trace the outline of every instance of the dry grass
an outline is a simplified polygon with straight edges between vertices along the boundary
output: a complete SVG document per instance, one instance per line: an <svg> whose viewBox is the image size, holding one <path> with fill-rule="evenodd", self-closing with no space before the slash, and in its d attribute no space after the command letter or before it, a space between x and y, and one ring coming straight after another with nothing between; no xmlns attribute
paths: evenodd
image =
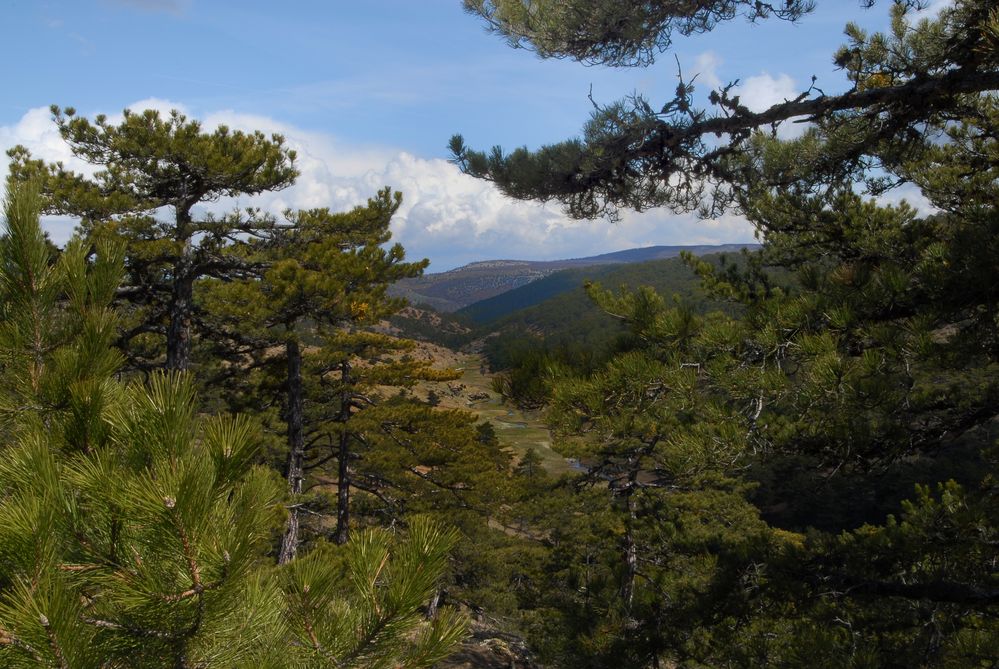
<svg viewBox="0 0 999 669"><path fill-rule="evenodd" d="M410 355L429 360L433 358L435 367L448 367L462 371L462 377L454 381L422 383L412 391L421 398L426 398L431 391L437 394L440 407L464 409L473 412L482 420L491 423L503 447L510 449L517 460L533 447L541 458L544 468L554 474L570 471L572 467L564 458L553 450L551 436L540 412L521 410L503 403L501 396L492 390L492 376L486 369L484 360L480 355L458 353L449 349L421 342Z"/></svg>

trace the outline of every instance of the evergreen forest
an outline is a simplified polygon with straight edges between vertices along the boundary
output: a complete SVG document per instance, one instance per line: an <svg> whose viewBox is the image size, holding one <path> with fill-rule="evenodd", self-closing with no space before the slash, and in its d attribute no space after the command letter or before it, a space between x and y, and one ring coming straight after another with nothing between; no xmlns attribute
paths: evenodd
<svg viewBox="0 0 999 669"><path fill-rule="evenodd" d="M407 195L385 186L354 209L289 209L279 216L251 205L216 214L205 204L286 190L299 176L300 158L282 135L206 126L182 112L128 111L114 119L53 105L50 122L83 171L36 156L24 145L10 149L0 237L0 668L463 668L999 668L999 9L990 0L956 0L918 19L919 0L883 0L892 9L890 30L871 33L852 23L834 60L851 84L845 91L810 90L761 112L743 105L732 83L710 92L706 108L682 73L673 98L597 104L578 137L536 148L478 150L456 134L447 145L454 165L513 199L542 202L607 226L631 210L743 216L759 242L738 252L563 270L450 314L412 310L390 287L423 274L429 261L411 259L389 230ZM813 8L808 0L463 0L472 23L532 57L638 69L670 57L671 44L731 21L797 21ZM475 403L454 400L469 372L426 352L465 347L509 412L529 411L550 434L550 452L505 442ZM42 225L52 216L72 218L77 232L62 248L51 242Z"/></svg>

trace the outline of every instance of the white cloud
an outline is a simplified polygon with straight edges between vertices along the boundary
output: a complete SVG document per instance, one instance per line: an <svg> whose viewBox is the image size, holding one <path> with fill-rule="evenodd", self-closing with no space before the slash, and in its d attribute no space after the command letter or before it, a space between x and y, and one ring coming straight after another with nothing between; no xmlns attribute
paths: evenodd
<svg viewBox="0 0 999 669"><path fill-rule="evenodd" d="M742 104L755 112L763 111L774 105L796 97L798 93L794 80L788 74L780 74L775 77L764 71L759 75L750 77L736 88L736 92L740 96Z"/></svg>
<svg viewBox="0 0 999 669"><path fill-rule="evenodd" d="M698 55L695 60L693 68L693 74L697 76L696 83L700 83L708 90L718 89L723 85L718 76L718 69L723 63L722 59L715 51L706 51Z"/></svg>
<svg viewBox="0 0 999 669"><path fill-rule="evenodd" d="M135 113L140 113L146 110L153 110L157 111L164 116L175 110L185 115L190 116L190 110L185 105L165 99L153 97L149 97L127 105L128 110ZM121 114L109 115L109 119L113 122L120 122L123 118Z"/></svg>
<svg viewBox="0 0 999 669"><path fill-rule="evenodd" d="M757 75L747 78L732 89L731 94L739 96L740 103L752 111L761 112L773 106L796 98L801 92L793 78L784 72L774 76L765 71ZM720 70L725 61L714 51L704 51L695 58L692 70L697 76L696 83L703 84L697 89L703 93L708 90L719 89L724 85L720 75ZM785 139L801 136L806 124L789 122L782 123L778 130L778 136Z"/></svg>
<svg viewBox="0 0 999 669"><path fill-rule="evenodd" d="M213 211L231 210L235 206L258 206L276 215L287 209L327 206L337 211L361 204L386 185L404 194L403 204L392 225L394 240L403 243L411 259L430 257L434 272L476 260L505 258L544 259L586 256L628 248L660 244L696 244L752 241L752 229L743 219L734 216L703 222L692 216L675 216L662 210L643 213L625 212L620 223L572 221L556 207L508 199L489 183L467 176L447 160L423 158L388 147L356 146L329 135L304 130L270 118L227 111L197 114L206 129L225 124L232 128L282 134L298 155L297 164L302 176L288 189L251 198L232 199L206 205ZM64 161L71 169L93 170L74 158L60 137L47 109L32 109L12 126L0 126L0 149L23 143L38 158ZM72 221L48 219L44 222L57 243L65 242L71 232ZM128 106L131 110L154 108L164 112L175 107L192 116L183 106L169 100L149 99Z"/></svg>
<svg viewBox="0 0 999 669"><path fill-rule="evenodd" d="M761 112L773 106L796 98L801 92L793 78L783 72L775 77L766 71L758 75L750 77L734 89L734 93L738 95L742 104L754 112ZM790 139L801 135L807 126L803 123L795 123L793 119L784 122L779 126L777 136L783 139Z"/></svg>
<svg viewBox="0 0 999 669"><path fill-rule="evenodd" d="M6 150L17 144L22 144L38 155L43 155L50 160L72 160L72 154L68 147L59 135L58 130L52 121L50 111L45 108L30 109L14 126L0 126L0 144ZM6 172L6 162L2 169Z"/></svg>
<svg viewBox="0 0 999 669"><path fill-rule="evenodd" d="M34 156L43 157L50 162L61 161L69 168L86 173L93 172L92 168L74 157L67 144L62 140L47 108L36 108L28 111L16 124L9 126L0 126L0 150L5 151L17 145L22 145L29 149ZM51 217L45 221L45 226L50 235L56 243L62 244L71 236L76 223L72 219L61 217ZM0 165L0 184L5 183L8 172L8 163L5 156Z"/></svg>
<svg viewBox="0 0 999 669"><path fill-rule="evenodd" d="M906 183L887 192L878 196L876 199L879 204L896 206L904 202L914 208L919 216L926 216L940 212L921 191L917 186L911 183Z"/></svg>

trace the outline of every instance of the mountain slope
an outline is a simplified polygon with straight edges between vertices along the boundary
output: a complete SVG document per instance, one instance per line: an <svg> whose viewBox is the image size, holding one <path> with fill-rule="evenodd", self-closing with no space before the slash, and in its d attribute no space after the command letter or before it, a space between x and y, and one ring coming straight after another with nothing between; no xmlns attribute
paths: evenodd
<svg viewBox="0 0 999 669"><path fill-rule="evenodd" d="M440 311L449 312L530 284L561 270L594 266L626 264L675 257L685 250L698 255L710 253L737 252L743 248L755 248L755 244L727 244L714 246L703 245L685 246L657 246L620 251L589 257L547 261L501 260L477 262L445 272L429 274L416 278L403 280L393 286L390 291L393 295L407 298L411 303L429 305Z"/></svg>
<svg viewBox="0 0 999 669"><path fill-rule="evenodd" d="M538 352L542 351L558 360L582 367L605 358L627 330L622 322L605 312L590 300L580 280L576 286L541 302L478 325L475 334L491 370L495 372L522 366L525 360L538 360ZM642 286L651 287L667 300L675 298L701 313L733 310L733 304L711 300L702 288L699 279L680 257L632 264L592 268L601 274L582 278L596 281L605 289L617 290L621 288L632 290ZM741 263L739 254L710 254L702 257L706 261L719 264L723 255L729 263Z"/></svg>
<svg viewBox="0 0 999 669"><path fill-rule="evenodd" d="M595 332L608 329L618 330L619 322L608 315L592 302L586 294L582 283L590 279L607 289L616 290L622 288L634 289L640 286L650 286L667 299L675 295L684 301L696 304L699 310L707 311L721 307L719 303L710 302L700 287L700 280L680 258L671 258L600 269L599 274L587 276L585 270L572 272L581 279L570 289L545 300L510 313L489 323L486 327L496 330L513 330L563 338L592 337ZM722 254L712 254L704 258L714 261Z"/></svg>
<svg viewBox="0 0 999 669"><path fill-rule="evenodd" d="M561 270L523 286L509 290L493 297L481 300L456 311L454 315L465 318L478 325L489 323L520 310L534 306L568 291L579 289L587 281L600 281L602 276L621 268L619 264L572 268Z"/></svg>

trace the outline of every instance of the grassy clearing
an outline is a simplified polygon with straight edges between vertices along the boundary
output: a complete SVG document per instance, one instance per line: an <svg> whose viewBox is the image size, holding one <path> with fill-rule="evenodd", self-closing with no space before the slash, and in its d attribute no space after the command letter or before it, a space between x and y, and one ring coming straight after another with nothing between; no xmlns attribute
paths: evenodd
<svg viewBox="0 0 999 669"><path fill-rule="evenodd" d="M423 384L415 391L423 397L433 390L439 398L441 407L466 409L478 415L481 420L491 422L503 447L510 449L518 459L532 447L537 451L546 470L556 475L573 470L571 464L552 449L551 435L544 422L540 411L523 411L503 403L501 396L494 392L491 387L492 375L488 373L480 356L450 353L440 356L446 360L445 364L462 371L461 379L449 382Z"/></svg>

